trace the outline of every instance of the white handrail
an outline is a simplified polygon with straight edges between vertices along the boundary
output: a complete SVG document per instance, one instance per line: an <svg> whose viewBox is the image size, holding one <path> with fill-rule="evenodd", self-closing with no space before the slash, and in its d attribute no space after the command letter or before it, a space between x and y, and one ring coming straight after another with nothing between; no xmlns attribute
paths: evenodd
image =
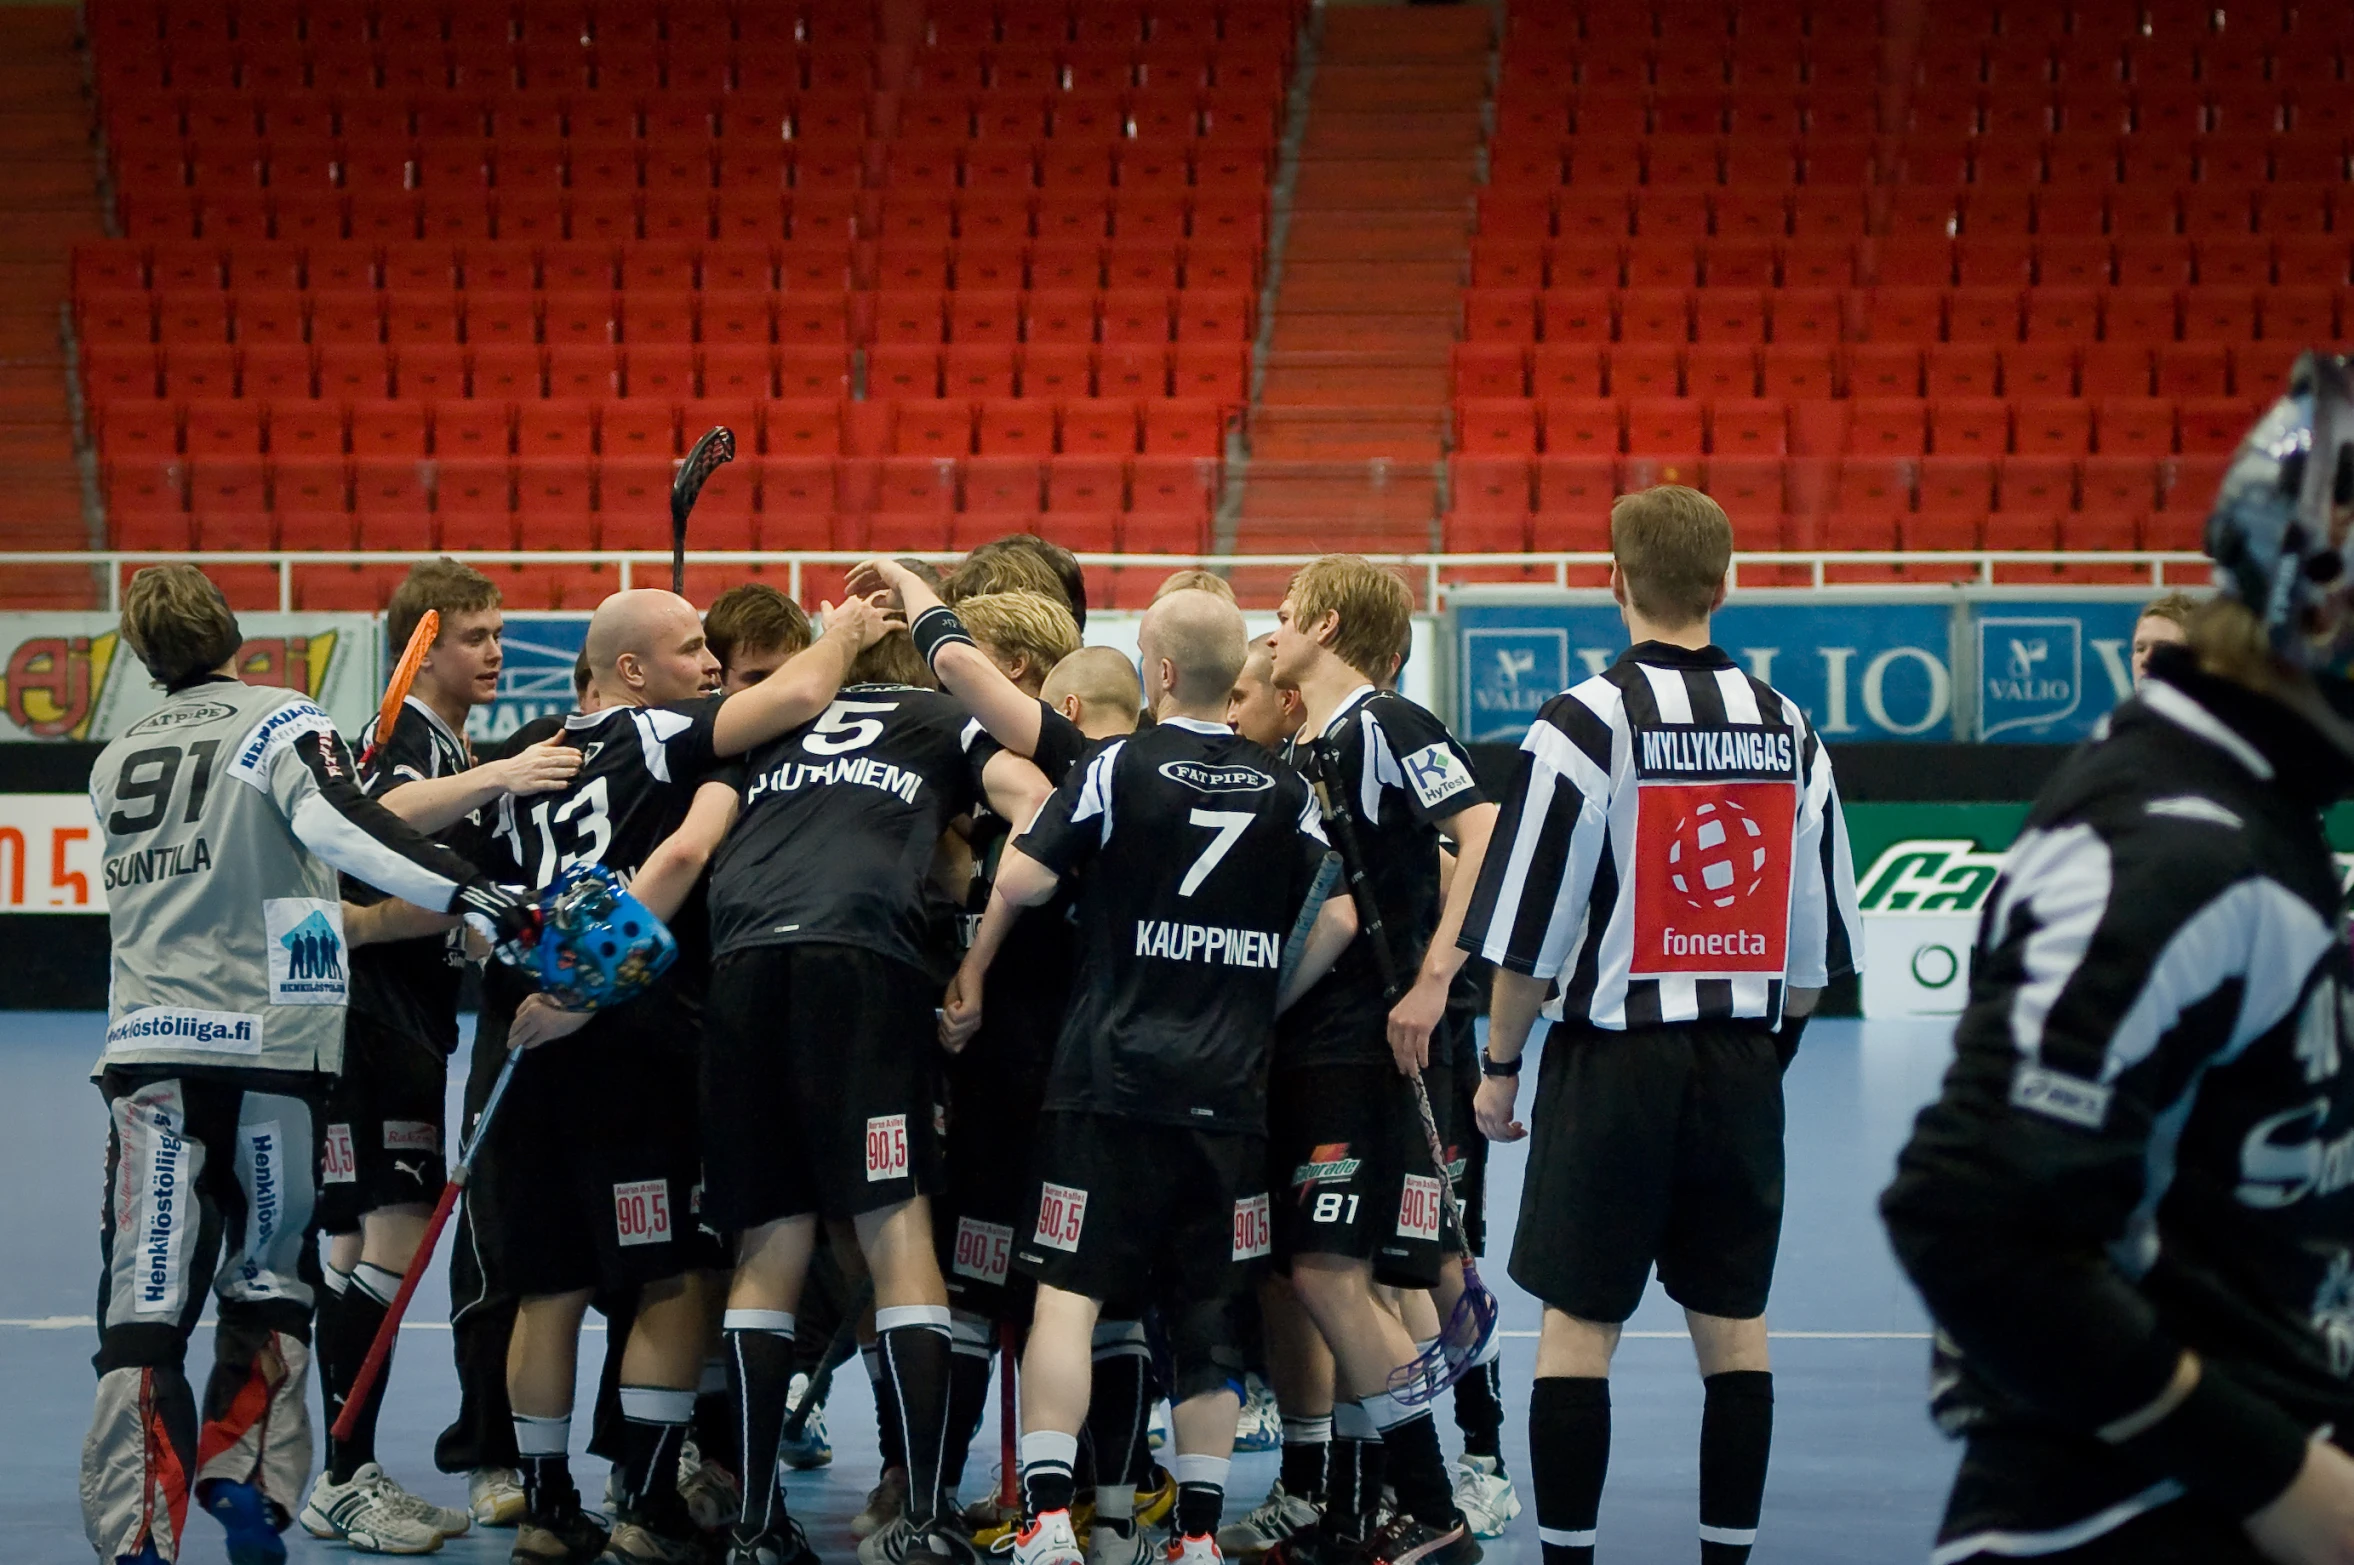
<svg viewBox="0 0 2354 1565"><path fill-rule="evenodd" d="M78 565L107 571L106 608L118 610L124 567L179 561L201 565L269 566L277 570L280 611L292 611L294 569L322 565L405 565L455 552L474 563L533 565L611 565L617 567L616 589L631 588L642 565L666 582L670 555L663 551L425 551L54 551L0 552L0 572L16 566ZM2006 565L2096 564L2146 570L2151 587L2167 587L2167 567L2207 567L2211 562L2201 553L2181 551L2048 551L1828 551L1736 552L1731 583L1739 588L1742 568L1808 568L1810 591L1833 585L1826 573L1837 566L1914 566L1967 569L1969 576L1910 586L1995 586L1994 570ZM1608 566L1612 556L1602 552L1536 552L1528 553L1368 553L1369 560L1423 576L1427 608L1441 607L1449 586L1448 571L1536 567L1550 569L1554 587L1567 588L1569 569ZM1318 552L1146 554L1082 552L1076 555L1081 566L1148 570L1294 568L1320 557ZM801 597L804 567L854 565L878 551L689 551L690 565L786 564L789 596ZM964 551L896 551L900 556L947 562L962 558ZM1762 584L1749 591L1771 592L1776 586Z"/></svg>

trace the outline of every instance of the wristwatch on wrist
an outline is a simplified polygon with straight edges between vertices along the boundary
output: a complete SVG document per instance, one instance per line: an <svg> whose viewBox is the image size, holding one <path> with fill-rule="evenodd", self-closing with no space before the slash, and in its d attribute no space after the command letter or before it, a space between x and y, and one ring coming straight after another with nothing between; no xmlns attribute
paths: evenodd
<svg viewBox="0 0 2354 1565"><path fill-rule="evenodd" d="M1517 1056L1508 1062L1497 1060L1483 1048L1479 1057L1480 1070L1483 1078L1513 1078L1521 1074L1523 1059Z"/></svg>

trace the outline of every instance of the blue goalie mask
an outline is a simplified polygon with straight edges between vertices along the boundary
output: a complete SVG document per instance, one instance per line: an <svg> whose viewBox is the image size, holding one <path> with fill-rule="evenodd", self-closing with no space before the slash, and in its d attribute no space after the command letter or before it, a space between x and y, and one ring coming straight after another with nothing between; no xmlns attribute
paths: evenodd
<svg viewBox="0 0 2354 1565"><path fill-rule="evenodd" d="M678 947L663 921L626 889L617 875L603 866L577 865L565 871L543 899L543 925L537 947L538 975L542 990L567 1010L594 1010L622 1003L648 988L675 960Z"/></svg>
<svg viewBox="0 0 2354 1565"><path fill-rule="evenodd" d="M2287 389L2244 437L2225 473L2206 525L2205 550L2216 562L2217 585L2256 613L2277 656L2336 687L2354 676L2354 570L2348 556L2348 525L2354 521L2354 387L2346 359L2308 351L2294 364Z"/></svg>

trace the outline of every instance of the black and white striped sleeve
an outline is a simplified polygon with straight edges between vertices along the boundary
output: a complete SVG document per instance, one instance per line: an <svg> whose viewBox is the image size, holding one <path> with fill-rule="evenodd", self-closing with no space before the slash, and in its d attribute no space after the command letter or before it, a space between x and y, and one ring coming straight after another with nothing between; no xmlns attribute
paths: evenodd
<svg viewBox="0 0 2354 1565"><path fill-rule="evenodd" d="M2197 1489L2205 1474L2266 1464L2294 1472L2306 1431L2211 1365L2194 1396L2170 1412L2164 1400L2184 1345L2168 1334L2138 1283L2159 1260L2158 1220L2203 1083L2290 1016L2334 935L2315 905L2246 865L2229 832L2140 815L2064 820L2030 830L2013 847L1984 924L1971 993L1941 1097L1922 1114L1881 1205L1898 1258L1974 1371L2042 1416L2117 1444L2132 1441Z"/></svg>
<svg viewBox="0 0 2354 1565"><path fill-rule="evenodd" d="M1610 807L1614 765L1626 752L1624 712L1615 686L1597 677L1548 702L1525 738L1458 941L1460 947L1513 972L1548 980L1557 976L1578 948L1598 867L1610 850Z"/></svg>
<svg viewBox="0 0 2354 1565"><path fill-rule="evenodd" d="M1802 790L1793 847L1793 872L1786 980L1794 988L1813 989L1861 969L1860 918L1850 842L1828 750L1807 724L1795 702L1782 698L1785 720L1800 737Z"/></svg>

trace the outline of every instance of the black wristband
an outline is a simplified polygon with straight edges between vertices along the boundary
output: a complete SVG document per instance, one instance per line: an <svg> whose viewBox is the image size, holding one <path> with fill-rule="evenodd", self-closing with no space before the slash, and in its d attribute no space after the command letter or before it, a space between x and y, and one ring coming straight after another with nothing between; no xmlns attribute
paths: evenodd
<svg viewBox="0 0 2354 1565"><path fill-rule="evenodd" d="M2209 1362L2202 1364L2200 1380L2181 1404L2145 1434L2124 1443L2121 1450L2146 1450L2161 1468L2182 1479L2192 1491L2229 1516L2246 1517L2276 1499L2294 1479L2305 1458L2308 1433L2287 1411L2244 1386L2238 1379Z"/></svg>
<svg viewBox="0 0 2354 1565"><path fill-rule="evenodd" d="M935 664L939 648L951 644L975 645L973 639L953 610L943 605L925 611L912 622L909 628L914 643L929 665Z"/></svg>
<svg viewBox="0 0 2354 1565"><path fill-rule="evenodd" d="M1785 1011L1774 1037L1776 1051L1781 1069L1786 1072L1797 1051L1811 1015L1793 1017Z"/></svg>
<svg viewBox="0 0 2354 1565"><path fill-rule="evenodd" d="M1483 1078L1515 1078L1522 1073L1524 1056L1517 1056L1508 1062L1497 1061L1483 1049L1479 1056L1480 1072Z"/></svg>

